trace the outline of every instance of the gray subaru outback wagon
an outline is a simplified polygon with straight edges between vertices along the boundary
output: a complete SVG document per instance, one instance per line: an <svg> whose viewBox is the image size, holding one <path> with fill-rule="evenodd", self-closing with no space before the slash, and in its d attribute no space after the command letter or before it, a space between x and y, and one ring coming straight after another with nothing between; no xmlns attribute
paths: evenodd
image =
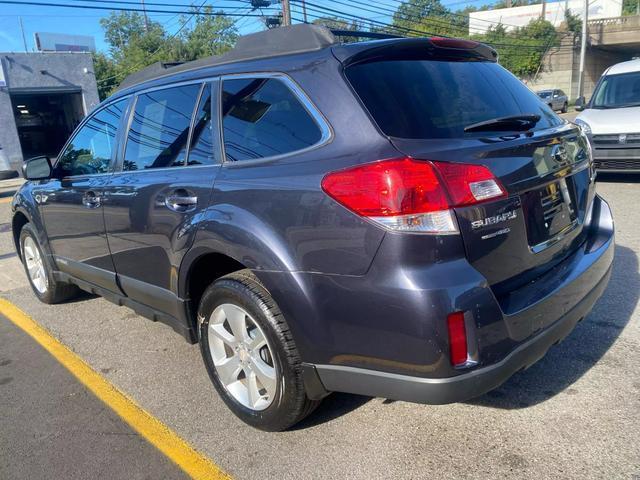
<svg viewBox="0 0 640 480"><path fill-rule="evenodd" d="M265 430L283 430L307 416L329 392L344 392L433 404L457 402L485 393L540 358L588 313L607 285L613 258L614 232L611 210L595 192L591 150L579 128L560 119L549 106L498 64L495 50L477 42L445 38L393 38L342 44L324 27L300 25L245 36L228 54L175 66L155 65L132 76L80 124L56 159L34 158L25 165L26 182L12 203L14 241L36 296L47 304L66 300L83 288L171 326L191 343L198 343L213 385L229 408L246 423Z"/></svg>

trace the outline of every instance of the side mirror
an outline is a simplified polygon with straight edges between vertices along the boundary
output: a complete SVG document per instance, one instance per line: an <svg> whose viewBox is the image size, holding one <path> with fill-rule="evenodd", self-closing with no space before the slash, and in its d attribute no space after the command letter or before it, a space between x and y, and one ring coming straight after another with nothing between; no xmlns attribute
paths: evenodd
<svg viewBox="0 0 640 480"><path fill-rule="evenodd" d="M38 156L40 157L35 157L28 160L22 165L24 179L31 180L49 179L52 174L52 167L49 158L45 156Z"/></svg>
<svg viewBox="0 0 640 480"><path fill-rule="evenodd" d="M585 108L586 104L585 97L583 96L576 98L575 106L574 106L576 111L583 111Z"/></svg>

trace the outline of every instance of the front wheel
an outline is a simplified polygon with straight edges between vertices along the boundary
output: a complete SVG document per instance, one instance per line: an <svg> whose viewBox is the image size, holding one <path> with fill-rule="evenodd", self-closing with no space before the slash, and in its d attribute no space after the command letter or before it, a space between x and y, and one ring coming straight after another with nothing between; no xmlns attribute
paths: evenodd
<svg viewBox="0 0 640 480"><path fill-rule="evenodd" d="M568 105L566 101L563 105L561 112L563 113L567 113L568 109Z"/></svg>
<svg viewBox="0 0 640 480"><path fill-rule="evenodd" d="M249 270L243 270L218 279L204 292L198 311L198 320L200 324L200 345L204 362L214 386L228 407L244 422L256 428L267 431L278 431L286 429L306 417L319 403L308 398L305 392L302 375L301 360L285 319L267 290Z"/></svg>
<svg viewBox="0 0 640 480"><path fill-rule="evenodd" d="M51 266L43 252L38 240L35 231L28 222L23 227L20 233L20 249L22 261L31 287L38 299L45 303L50 304L58 303L73 297L78 294L78 288L74 285L69 284L58 281L54 278Z"/></svg>

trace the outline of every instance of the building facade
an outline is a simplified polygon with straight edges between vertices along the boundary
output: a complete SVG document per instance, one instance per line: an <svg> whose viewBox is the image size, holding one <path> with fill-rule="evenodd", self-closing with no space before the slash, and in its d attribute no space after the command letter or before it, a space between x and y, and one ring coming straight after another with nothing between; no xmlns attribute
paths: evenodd
<svg viewBox="0 0 640 480"><path fill-rule="evenodd" d="M68 137L84 116L98 104L99 100L91 53L37 52L39 53L0 53L0 126L0 145L14 168L18 168L24 160L39 155L56 156Z"/></svg>

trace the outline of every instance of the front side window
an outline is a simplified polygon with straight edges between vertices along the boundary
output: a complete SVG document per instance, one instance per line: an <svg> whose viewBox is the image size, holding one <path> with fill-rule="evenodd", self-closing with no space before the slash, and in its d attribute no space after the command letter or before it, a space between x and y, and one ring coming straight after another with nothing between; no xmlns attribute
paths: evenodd
<svg viewBox="0 0 640 480"><path fill-rule="evenodd" d="M116 140L116 135L120 120L128 103L128 99L124 99L107 106L96 113L83 125L67 146L57 162L56 169L60 176L70 176L98 174L107 172L113 160L114 151Z"/></svg>
<svg viewBox="0 0 640 480"><path fill-rule="evenodd" d="M185 165L186 159L187 143L192 115L202 84L191 84L176 87L158 90L140 94L137 99L128 135L123 167L125 171L172 167Z"/></svg>
<svg viewBox="0 0 640 480"><path fill-rule="evenodd" d="M228 161L238 161L276 156L290 153L310 147L321 141L322 137L321 129L299 99L282 80L273 78L226 79L223 83L222 104L222 122L225 154Z"/></svg>

